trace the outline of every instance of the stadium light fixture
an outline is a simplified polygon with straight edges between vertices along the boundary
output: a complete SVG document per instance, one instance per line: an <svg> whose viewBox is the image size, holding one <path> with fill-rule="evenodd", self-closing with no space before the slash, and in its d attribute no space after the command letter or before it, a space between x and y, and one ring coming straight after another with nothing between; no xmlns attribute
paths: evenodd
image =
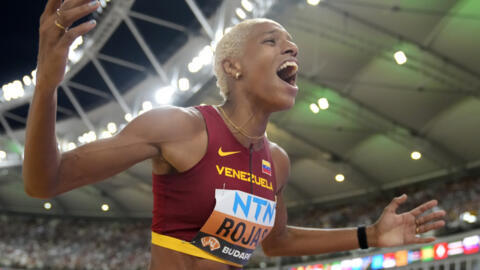
<svg viewBox="0 0 480 270"><path fill-rule="evenodd" d="M320 98L318 101L318 107L322 110L327 110L329 107L329 103L328 99L324 98Z"/></svg>
<svg viewBox="0 0 480 270"><path fill-rule="evenodd" d="M418 160L421 159L422 155L419 151L413 151L411 154L411 158L414 160Z"/></svg>
<svg viewBox="0 0 480 270"><path fill-rule="evenodd" d="M206 45L200 52L198 56L201 59L199 59L202 65L203 66L208 65L212 63L213 55L214 57L213 49L210 45Z"/></svg>
<svg viewBox="0 0 480 270"><path fill-rule="evenodd" d="M128 122L132 121L133 119L133 117L131 113L127 113L126 115L125 113L124 119Z"/></svg>
<svg viewBox="0 0 480 270"><path fill-rule="evenodd" d="M246 11L251 12L253 11L253 5L250 1L246 0L242 0L241 3L242 6Z"/></svg>
<svg viewBox="0 0 480 270"><path fill-rule="evenodd" d="M466 222L472 224L476 222L477 220L477 219L476 215L474 215L467 211L468 212L464 212L461 216L461 219Z"/></svg>
<svg viewBox="0 0 480 270"><path fill-rule="evenodd" d="M52 204L49 202L45 202L43 206L45 208L43 209L50 210L52 208Z"/></svg>
<svg viewBox="0 0 480 270"><path fill-rule="evenodd" d="M142 110L146 112L147 111L151 110L153 107L152 103L149 101L144 101L142 104Z"/></svg>
<svg viewBox="0 0 480 270"><path fill-rule="evenodd" d="M112 137L112 134L106 130L102 130L100 133L100 139L108 138Z"/></svg>
<svg viewBox="0 0 480 270"><path fill-rule="evenodd" d="M155 94L155 99L158 104L167 104L170 102L175 90L172 86L167 86L160 88Z"/></svg>
<svg viewBox="0 0 480 270"><path fill-rule="evenodd" d="M7 153L6 152L2 150L1 152L0 150L0 160L2 160L6 159L7 155Z"/></svg>
<svg viewBox="0 0 480 270"><path fill-rule="evenodd" d="M337 174L335 177L335 181L339 182L343 182L345 180L345 176L342 174Z"/></svg>
<svg viewBox="0 0 480 270"><path fill-rule="evenodd" d="M241 19L243 20L246 19L247 16L245 12L241 8L237 8L235 11L236 15Z"/></svg>
<svg viewBox="0 0 480 270"><path fill-rule="evenodd" d="M22 80L23 80L24 85L26 86L30 86L32 83L32 81L30 77L31 76L25 75Z"/></svg>
<svg viewBox="0 0 480 270"><path fill-rule="evenodd" d="M317 6L319 4L320 0L307 0L307 3L312 6Z"/></svg>
<svg viewBox="0 0 480 270"><path fill-rule="evenodd" d="M402 51L397 51L394 55L394 57L398 65L402 65L407 62L407 58L404 52Z"/></svg>
<svg viewBox="0 0 480 270"><path fill-rule="evenodd" d="M101 210L105 212L109 211L110 208L108 204L104 203L103 205L102 203Z"/></svg>
<svg viewBox="0 0 480 270"><path fill-rule="evenodd" d="M112 122L109 122L107 125L107 129L109 133L113 134L118 131L116 123Z"/></svg>
<svg viewBox="0 0 480 270"><path fill-rule="evenodd" d="M315 114L317 114L319 111L320 110L318 106L316 105L318 104L313 103L311 104L310 105L310 110Z"/></svg>
<svg viewBox="0 0 480 270"><path fill-rule="evenodd" d="M179 90L184 91L185 91L189 90L190 86L190 84L188 78L183 77L178 80L178 86Z"/></svg>
<svg viewBox="0 0 480 270"><path fill-rule="evenodd" d="M191 73L195 73L199 71L203 66L201 58L198 56L197 56L192 59L192 60L188 65L187 67L188 69Z"/></svg>

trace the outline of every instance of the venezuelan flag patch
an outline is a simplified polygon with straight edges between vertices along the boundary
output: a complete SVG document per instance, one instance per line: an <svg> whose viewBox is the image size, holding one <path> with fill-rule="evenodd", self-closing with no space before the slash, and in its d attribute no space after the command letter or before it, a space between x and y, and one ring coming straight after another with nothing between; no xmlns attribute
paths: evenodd
<svg viewBox="0 0 480 270"><path fill-rule="evenodd" d="M271 176L271 165L269 161L263 160L262 161L262 171L263 173L268 175Z"/></svg>

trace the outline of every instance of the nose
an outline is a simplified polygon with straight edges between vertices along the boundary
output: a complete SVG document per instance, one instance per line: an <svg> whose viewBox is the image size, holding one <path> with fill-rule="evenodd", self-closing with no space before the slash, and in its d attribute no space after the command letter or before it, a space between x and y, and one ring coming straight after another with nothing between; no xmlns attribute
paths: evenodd
<svg viewBox="0 0 480 270"><path fill-rule="evenodd" d="M285 47L283 51L283 54L289 54L293 56L294 57L296 57L298 53L298 48L296 44L294 42L290 41L286 41L286 43Z"/></svg>

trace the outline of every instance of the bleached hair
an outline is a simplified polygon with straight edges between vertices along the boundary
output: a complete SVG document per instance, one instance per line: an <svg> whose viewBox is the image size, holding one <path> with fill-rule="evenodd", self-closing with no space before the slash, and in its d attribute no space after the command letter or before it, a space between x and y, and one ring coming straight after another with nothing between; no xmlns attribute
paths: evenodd
<svg viewBox="0 0 480 270"><path fill-rule="evenodd" d="M247 36L255 25L267 22L271 22L277 24L276 22L268 19L262 18L251 19L245 20L234 26L229 32L225 34L217 44L215 51L214 73L217 79L217 86L219 87L221 95L226 99L228 98L229 92L227 81L228 76L225 72L223 68L222 63L225 59L239 57L243 54L244 46Z"/></svg>

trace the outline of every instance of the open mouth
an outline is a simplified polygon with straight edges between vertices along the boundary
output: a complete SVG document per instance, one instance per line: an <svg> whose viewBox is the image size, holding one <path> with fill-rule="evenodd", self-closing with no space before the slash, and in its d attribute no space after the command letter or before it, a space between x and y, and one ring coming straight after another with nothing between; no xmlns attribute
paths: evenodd
<svg viewBox="0 0 480 270"><path fill-rule="evenodd" d="M285 61L277 70L277 76L284 81L289 84L293 86L295 86L296 76L298 70L298 66L296 62L292 61Z"/></svg>

